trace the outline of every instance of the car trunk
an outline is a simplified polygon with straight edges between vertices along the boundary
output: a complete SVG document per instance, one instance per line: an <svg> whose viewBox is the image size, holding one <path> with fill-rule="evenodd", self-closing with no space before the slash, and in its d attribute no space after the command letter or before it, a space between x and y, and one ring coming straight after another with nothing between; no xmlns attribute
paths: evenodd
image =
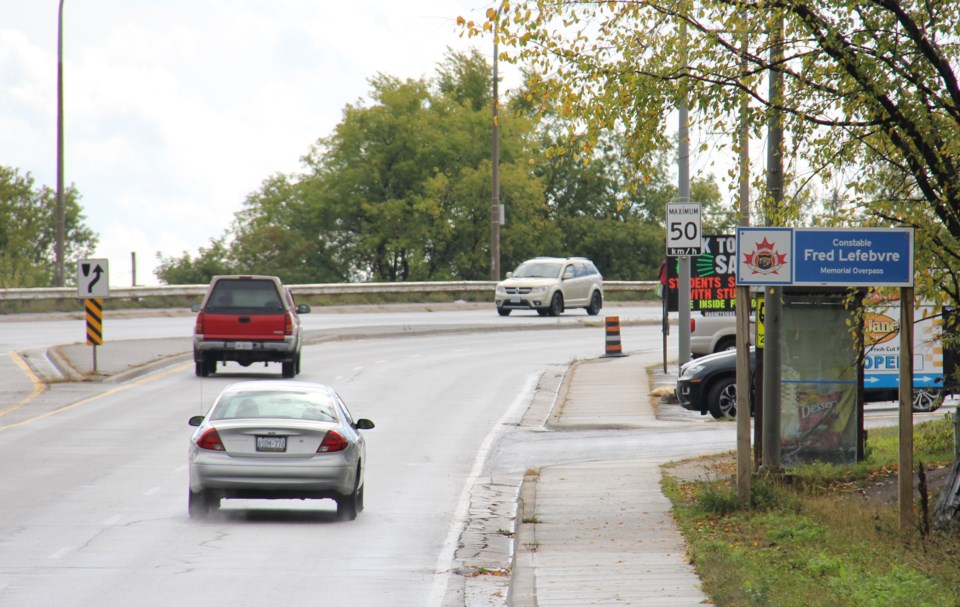
<svg viewBox="0 0 960 607"><path fill-rule="evenodd" d="M286 313L231 314L207 312L204 316L203 328L205 339L224 340L234 340L283 341L286 328Z"/></svg>

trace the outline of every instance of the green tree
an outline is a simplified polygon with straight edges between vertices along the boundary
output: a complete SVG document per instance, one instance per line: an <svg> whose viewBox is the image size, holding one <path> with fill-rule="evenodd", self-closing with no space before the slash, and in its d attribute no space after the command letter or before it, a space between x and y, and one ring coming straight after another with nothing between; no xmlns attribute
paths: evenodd
<svg viewBox="0 0 960 607"><path fill-rule="evenodd" d="M578 1L522 0L504 4L498 27L503 59L525 63L536 75L528 81L532 100L548 105L583 127L578 135L591 144L612 128L622 128L634 149L666 151L671 145L666 117L686 99L696 128L712 132L737 132L741 93L750 99L746 125L758 138L773 108L783 112L794 176L803 170L825 184L840 181L846 207L863 212L842 214L848 224L910 225L916 229L918 284L922 295L936 298L946 292L955 303L959 301L960 181L956 180L960 133L960 90L955 71L960 61L960 6L953 0L914 2L907 0L782 0L767 2L629 0L612 3ZM894 200L871 198L877 180L891 172L904 175L902 196ZM770 95L764 78L774 67L784 76L787 93L781 98ZM490 9L486 23L462 23L469 34L492 32L496 12ZM639 170L649 173L649 154L636 154ZM776 223L782 219L760 199L760 208ZM767 35L783 22L783 37ZM782 50L782 58L770 59L773 45Z"/></svg>
<svg viewBox="0 0 960 607"><path fill-rule="evenodd" d="M237 264L232 259L232 254L226 243L226 236L211 239L209 247L200 247L196 258L186 251L179 257L166 257L158 252L157 257L159 265L154 275L165 284L208 284L213 276L237 273Z"/></svg>
<svg viewBox="0 0 960 607"><path fill-rule="evenodd" d="M44 186L37 186L30 172L22 175L17 169L0 166L0 288L44 287L52 285L56 271L56 192ZM77 259L89 256L96 246L97 236L84 222L85 218L79 204L79 194L72 185L64 193L65 227L64 260ZM74 282L75 275L67 270L65 278L68 283Z"/></svg>
<svg viewBox="0 0 960 607"><path fill-rule="evenodd" d="M235 217L232 228L234 239L231 254L237 272L276 275L286 282L292 284L345 282L348 277L347 267L338 257L333 245L322 238L324 227L316 213L304 200L302 184L284 175L275 175L263 182L261 190L248 196L243 209Z"/></svg>
<svg viewBox="0 0 960 607"><path fill-rule="evenodd" d="M305 160L309 171L302 181L305 201L324 227L323 240L332 244L348 267L351 279L391 281L451 278L480 279L489 275L491 91L490 67L478 52L463 54L451 54L440 66L435 90L427 80L400 80L382 75L372 80L371 105L349 105L333 135L320 140ZM541 193L531 169L529 144L534 124L522 116L505 115L501 122L501 153L502 197L515 216L535 219L541 199L529 198ZM511 241L505 234L507 248Z"/></svg>

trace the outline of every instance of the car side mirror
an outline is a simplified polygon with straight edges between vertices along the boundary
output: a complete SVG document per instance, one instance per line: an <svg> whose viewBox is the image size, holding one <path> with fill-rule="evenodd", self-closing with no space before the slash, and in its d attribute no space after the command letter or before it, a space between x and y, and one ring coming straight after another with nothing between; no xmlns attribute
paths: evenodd
<svg viewBox="0 0 960 607"><path fill-rule="evenodd" d="M297 307L297 313L300 314L304 314L309 313L311 312L311 308L309 305L305 304L299 304Z"/></svg>
<svg viewBox="0 0 960 607"><path fill-rule="evenodd" d="M202 307L200 303L195 303L191 305L191 308L192 312L197 313L201 311Z"/></svg>
<svg viewBox="0 0 960 607"><path fill-rule="evenodd" d="M512 278L513 274L513 272L508 271L505 276L506 276L507 279Z"/></svg>
<svg viewBox="0 0 960 607"><path fill-rule="evenodd" d="M354 428L361 430L369 430L374 428L375 424L370 420L365 418L361 418L355 421Z"/></svg>
<svg viewBox="0 0 960 607"><path fill-rule="evenodd" d="M205 417L201 415L191 417L188 421L189 426L197 427L199 426L204 422Z"/></svg>

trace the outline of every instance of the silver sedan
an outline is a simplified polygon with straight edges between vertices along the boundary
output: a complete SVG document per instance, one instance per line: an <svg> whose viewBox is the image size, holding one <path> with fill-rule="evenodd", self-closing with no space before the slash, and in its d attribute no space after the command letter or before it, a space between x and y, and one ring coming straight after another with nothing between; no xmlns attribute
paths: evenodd
<svg viewBox="0 0 960 607"><path fill-rule="evenodd" d="M193 416L188 423L196 428L189 446L189 490L188 509L191 517L202 519L219 506L221 499L332 499L336 501L338 519L353 520L363 508L365 442L359 431L374 428L373 422L367 419L355 419L334 389L326 385L303 382L258 381L232 384L222 391L206 416Z"/></svg>

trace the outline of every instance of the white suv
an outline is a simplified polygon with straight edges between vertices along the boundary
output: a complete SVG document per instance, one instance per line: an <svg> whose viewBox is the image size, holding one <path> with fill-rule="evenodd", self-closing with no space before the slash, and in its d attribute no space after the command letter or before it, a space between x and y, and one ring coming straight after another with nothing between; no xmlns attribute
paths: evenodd
<svg viewBox="0 0 960 607"><path fill-rule="evenodd" d="M603 303L603 278L591 260L579 257L565 258L540 257L523 262L513 273L507 273L507 279L496 284L495 301L498 313L502 316L507 316L515 309L535 309L540 316L558 316L567 308L584 307L589 315L598 315Z"/></svg>

